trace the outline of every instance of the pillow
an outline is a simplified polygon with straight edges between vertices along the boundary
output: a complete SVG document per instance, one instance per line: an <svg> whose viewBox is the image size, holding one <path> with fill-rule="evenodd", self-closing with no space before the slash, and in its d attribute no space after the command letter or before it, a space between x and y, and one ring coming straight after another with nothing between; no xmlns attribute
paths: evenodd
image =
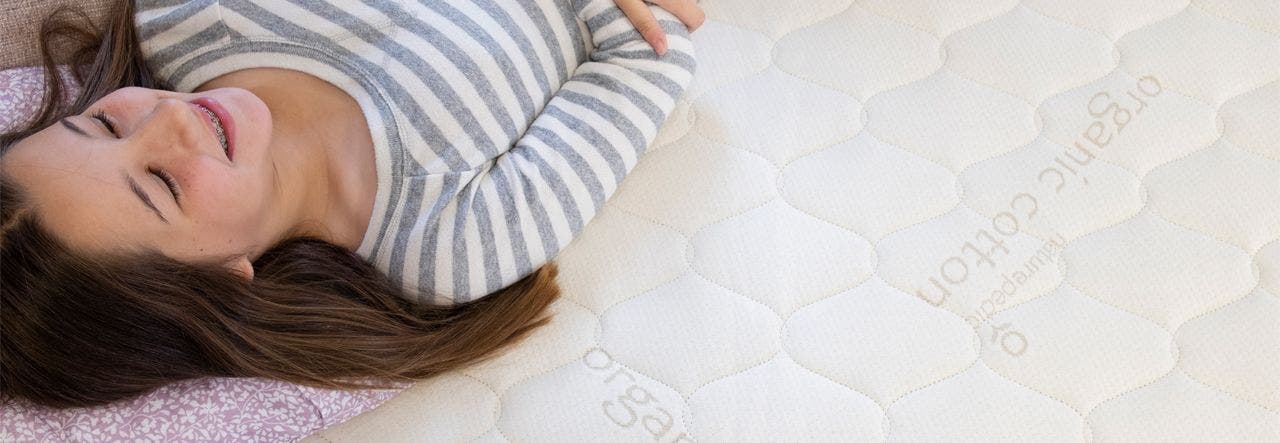
<svg viewBox="0 0 1280 443"><path fill-rule="evenodd" d="M350 392L319 389L266 379L207 378L173 383L136 399L97 407L59 410L42 407L22 400L6 398L0 410L0 441L195 441L294 441L347 420L392 398L404 389L354 391Z"/></svg>
<svg viewBox="0 0 1280 443"><path fill-rule="evenodd" d="M119 4L119 0L6 0L0 3L0 70L23 66L31 66L40 64L37 40L41 24L44 18L61 6L73 6L85 14L95 26L102 27L105 23L110 12Z"/></svg>
<svg viewBox="0 0 1280 443"><path fill-rule="evenodd" d="M43 83L44 79L43 68L37 67L22 67L0 71L0 133L18 129L30 120L38 110L39 102L43 95ZM65 66L59 66L59 73L70 87L64 100L68 100L79 92L80 88Z"/></svg>
<svg viewBox="0 0 1280 443"><path fill-rule="evenodd" d="M4 398L0 410L0 441L133 441L137 440L172 441L293 441L342 422L375 407L396 395L411 384L398 384L398 389L351 391L318 389L274 380L254 378L207 378L171 384L136 399L98 407L58 410L35 405L24 400ZM15 129L33 116L43 93L43 72L41 68L25 67L0 71L0 133ZM61 74L70 79L68 71L63 69Z"/></svg>

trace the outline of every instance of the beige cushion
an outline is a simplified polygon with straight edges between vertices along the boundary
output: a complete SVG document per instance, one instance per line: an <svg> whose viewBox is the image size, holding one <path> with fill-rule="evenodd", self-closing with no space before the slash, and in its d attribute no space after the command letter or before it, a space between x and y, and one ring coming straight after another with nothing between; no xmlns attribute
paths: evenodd
<svg viewBox="0 0 1280 443"><path fill-rule="evenodd" d="M80 8L100 27L104 23L110 9L121 1L133 0L81 0L77 1L63 0L6 0L0 3L0 69L22 66L31 66L40 64L37 40L41 21L60 5L74 5Z"/></svg>

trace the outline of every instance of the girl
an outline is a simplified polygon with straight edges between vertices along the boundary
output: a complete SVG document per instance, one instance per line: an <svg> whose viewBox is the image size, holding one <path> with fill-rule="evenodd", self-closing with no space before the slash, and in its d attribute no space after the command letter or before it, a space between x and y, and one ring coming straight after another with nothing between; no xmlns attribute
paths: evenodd
<svg viewBox="0 0 1280 443"><path fill-rule="evenodd" d="M43 109L28 129L0 136L0 393L55 407L90 406L138 396L175 380L200 377L265 377L328 388L385 387L340 378L373 377L402 381L428 377L493 356L550 319L540 316L557 296L555 257L596 213L641 156L690 80L695 66L689 35L704 19L694 0L664 0L654 9L637 0L336 1L332 0L143 0L123 3L100 36L55 13L40 32L48 82ZM67 107L53 99L64 96L50 48L59 36L81 45L68 59L84 89Z"/></svg>

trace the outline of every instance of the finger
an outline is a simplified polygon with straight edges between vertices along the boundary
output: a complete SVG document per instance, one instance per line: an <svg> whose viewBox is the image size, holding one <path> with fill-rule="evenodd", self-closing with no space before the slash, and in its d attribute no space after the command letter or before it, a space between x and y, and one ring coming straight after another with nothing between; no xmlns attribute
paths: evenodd
<svg viewBox="0 0 1280 443"><path fill-rule="evenodd" d="M658 55L663 55L667 49L667 45L665 33L659 25L655 17L643 0L615 0L616 4L624 13L644 39L653 47Z"/></svg>
<svg viewBox="0 0 1280 443"><path fill-rule="evenodd" d="M694 0L649 0L653 3L676 16L681 22L685 24L687 29L692 32L702 25L705 20L705 13L697 4Z"/></svg>

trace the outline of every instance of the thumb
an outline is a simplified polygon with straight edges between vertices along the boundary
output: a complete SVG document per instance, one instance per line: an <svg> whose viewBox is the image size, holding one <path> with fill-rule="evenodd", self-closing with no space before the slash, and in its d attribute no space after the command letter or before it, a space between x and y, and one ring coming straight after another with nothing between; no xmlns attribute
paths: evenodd
<svg viewBox="0 0 1280 443"><path fill-rule="evenodd" d="M658 55L664 55L667 49L666 35L652 12L643 0L615 0L615 2L640 34L655 50Z"/></svg>

